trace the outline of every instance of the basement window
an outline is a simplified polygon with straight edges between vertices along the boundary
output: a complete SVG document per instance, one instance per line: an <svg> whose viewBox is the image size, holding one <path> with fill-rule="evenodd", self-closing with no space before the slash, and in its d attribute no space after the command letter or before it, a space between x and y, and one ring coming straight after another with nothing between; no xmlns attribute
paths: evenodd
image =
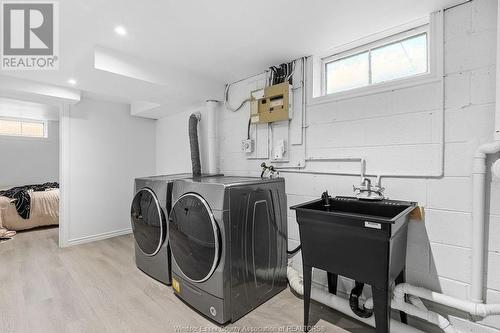
<svg viewBox="0 0 500 333"><path fill-rule="evenodd" d="M23 137L38 138L47 138L47 124L45 121L35 120L16 119L8 118L0 118L0 135L5 136Z"/></svg>
<svg viewBox="0 0 500 333"><path fill-rule="evenodd" d="M387 82L405 79L429 73L429 57L428 24L389 37L326 57L322 59L323 95L338 93L359 88L383 84Z"/></svg>

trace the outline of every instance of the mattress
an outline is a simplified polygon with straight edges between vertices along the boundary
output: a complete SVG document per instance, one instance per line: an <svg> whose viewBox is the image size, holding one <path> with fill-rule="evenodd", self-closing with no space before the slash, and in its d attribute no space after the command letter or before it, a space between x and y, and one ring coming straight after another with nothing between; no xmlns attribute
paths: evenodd
<svg viewBox="0 0 500 333"><path fill-rule="evenodd" d="M50 190L30 193L31 199L31 210L29 219L24 219L20 217L16 210L15 206L10 198L0 196L0 226L9 230L25 230L40 226L57 225L59 224L59 188Z"/></svg>

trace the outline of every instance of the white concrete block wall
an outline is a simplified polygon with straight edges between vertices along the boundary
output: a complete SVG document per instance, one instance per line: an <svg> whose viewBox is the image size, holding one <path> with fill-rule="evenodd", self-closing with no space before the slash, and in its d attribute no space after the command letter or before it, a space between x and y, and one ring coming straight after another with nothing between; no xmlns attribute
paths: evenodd
<svg viewBox="0 0 500 333"><path fill-rule="evenodd" d="M407 268L407 280L412 283L467 300L469 294L471 265L471 158L478 145L493 139L497 0L475 0L445 12L445 35L444 56L445 60L444 127L444 177L396 178L384 178L387 195L392 198L418 201L426 210L425 222L411 222L409 230ZM410 163L414 172L429 172L439 166L431 162L440 155L427 145L439 142L439 132L432 114L438 112L442 100L436 94L437 89L422 86L344 101L314 106L314 112L307 108L308 129L307 150L312 155L347 154L363 150L365 156L376 156L376 170L383 172L390 168L405 169ZM220 171L226 174L258 175L260 160L247 159L240 149L240 141L245 138L248 113L247 108L235 113L221 110L219 117L219 137ZM327 188L332 195L352 195L352 184L359 184L359 177L282 173L285 178L289 206L317 197ZM486 294L489 302L500 302L500 180L493 180L490 187L489 204L491 214L487 228L489 233ZM500 332L500 316L492 317L478 323L471 323L452 316L451 320L468 332ZM298 230L293 211L288 211L289 249L298 245ZM170 116L157 130L166 131L183 123ZM414 145L410 154L405 155L403 150L393 149L398 139ZM324 163L323 168L358 170L357 164L328 165ZM326 283L325 272L315 271L314 278L316 283ZM340 289L347 292L353 286L349 280L341 279ZM290 155L301 156L300 146L291 146ZM369 138L374 138L377 148L364 147ZM377 133L370 131L374 126L388 129ZM401 131L389 130L394 127L394 121L401 125ZM236 101L247 97L241 93L232 97ZM367 119L367 112L377 115L378 119ZM407 127L405 121L416 123L416 128ZM401 162L402 157L415 160ZM426 149L413 149L422 144ZM159 170L164 170L166 166L158 165ZM300 255L295 262L300 266ZM313 167L322 168L318 163Z"/></svg>

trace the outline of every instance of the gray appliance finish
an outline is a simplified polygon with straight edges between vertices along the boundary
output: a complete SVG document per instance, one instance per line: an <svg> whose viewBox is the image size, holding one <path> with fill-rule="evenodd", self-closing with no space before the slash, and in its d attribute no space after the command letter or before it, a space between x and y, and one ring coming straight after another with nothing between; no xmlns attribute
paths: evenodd
<svg viewBox="0 0 500 333"><path fill-rule="evenodd" d="M176 294L189 305L219 324L235 321L286 288L287 246L287 211L284 178L270 179L232 177L211 177L213 178L177 180L173 184L173 205L169 220L169 241L172 252L172 285Z"/></svg>
<svg viewBox="0 0 500 333"><path fill-rule="evenodd" d="M135 179L135 195L132 202L131 209L131 220L132 228L135 240L135 257L137 267L148 275L163 283L170 285L171 281L170 264L170 251L168 247L168 226L167 221L172 203L172 186L175 179L192 177L192 173L145 177Z"/></svg>

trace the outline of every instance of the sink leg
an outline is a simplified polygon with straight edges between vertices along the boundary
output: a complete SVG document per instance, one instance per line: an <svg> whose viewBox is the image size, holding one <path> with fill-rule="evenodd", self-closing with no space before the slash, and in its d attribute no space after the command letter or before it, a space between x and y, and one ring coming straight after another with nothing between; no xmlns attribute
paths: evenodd
<svg viewBox="0 0 500 333"><path fill-rule="evenodd" d="M311 292L312 266L309 266L303 265L303 289L304 311L304 331L307 332L309 331L309 320L310 300Z"/></svg>
<svg viewBox="0 0 500 333"><path fill-rule="evenodd" d="M403 269L399 275L395 280L395 284L397 285L405 282L405 269ZM407 314L405 312L401 311L400 312L400 318L402 323L404 324L408 324Z"/></svg>
<svg viewBox="0 0 500 333"><path fill-rule="evenodd" d="M376 328L376 333L388 333L390 330L390 297L391 297L389 288L385 289L381 289L372 287L373 298L374 302L374 309Z"/></svg>
<svg viewBox="0 0 500 333"><path fill-rule="evenodd" d="M333 273L327 272L328 289L329 293L336 295L337 291L337 289L338 275Z"/></svg>

